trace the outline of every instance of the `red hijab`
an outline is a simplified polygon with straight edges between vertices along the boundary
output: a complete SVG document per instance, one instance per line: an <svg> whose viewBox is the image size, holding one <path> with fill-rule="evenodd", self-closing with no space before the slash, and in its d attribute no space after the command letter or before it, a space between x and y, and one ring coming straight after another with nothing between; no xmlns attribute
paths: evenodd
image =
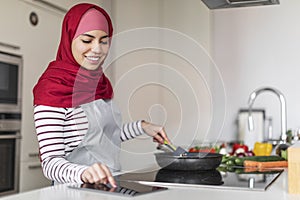
<svg viewBox="0 0 300 200"><path fill-rule="evenodd" d="M101 66L96 70L88 70L81 67L75 60L72 54L71 47L72 41L80 21L85 12L92 8L94 8L102 13L105 17L107 19L109 32L108 34L111 39L113 31L111 19L108 14L101 8L92 4L84 3L73 6L65 15L62 27L62 34L56 58L56 60L51 62L46 70L42 75L33 90L34 98L34 105L44 105L56 107L75 107L82 104L91 102L97 99L110 99L113 95L113 90L109 80L104 74Z"/></svg>

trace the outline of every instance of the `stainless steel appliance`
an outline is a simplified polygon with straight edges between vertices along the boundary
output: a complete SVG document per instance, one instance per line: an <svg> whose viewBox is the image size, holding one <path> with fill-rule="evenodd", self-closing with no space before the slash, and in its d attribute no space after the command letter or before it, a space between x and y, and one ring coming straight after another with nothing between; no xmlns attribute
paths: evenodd
<svg viewBox="0 0 300 200"><path fill-rule="evenodd" d="M19 56L6 53L2 52L0 52L0 112L13 113L20 113L21 109L21 96L22 70L22 58Z"/></svg>
<svg viewBox="0 0 300 200"><path fill-rule="evenodd" d="M210 9L217 9L226 8L243 7L254 6L273 5L281 3L278 1L280 0L202 0L203 3Z"/></svg>
<svg viewBox="0 0 300 200"><path fill-rule="evenodd" d="M20 158L20 146L21 132L20 134L21 126L21 113L0 113L0 156L1 160L0 165L0 196L19 192L19 180Z"/></svg>
<svg viewBox="0 0 300 200"><path fill-rule="evenodd" d="M1 160L0 165L0 196L19 192L19 182L20 160L20 150L21 128L21 102L22 65L22 57L17 55L13 55L8 53L0 52L0 156Z"/></svg>

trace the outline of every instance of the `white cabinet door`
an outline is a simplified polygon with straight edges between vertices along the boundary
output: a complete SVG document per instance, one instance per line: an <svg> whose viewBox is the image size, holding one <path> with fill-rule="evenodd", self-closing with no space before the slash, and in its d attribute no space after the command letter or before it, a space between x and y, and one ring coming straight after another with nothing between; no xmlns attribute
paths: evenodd
<svg viewBox="0 0 300 200"><path fill-rule="evenodd" d="M21 12L19 20L23 20L24 22L20 28L23 33L23 39L20 40L22 54L24 63L23 64L23 71L22 120L22 128L21 132L22 136L21 145L21 156L20 179L20 190L21 192L43 187L48 186L52 183L43 176L38 154L39 150L34 124L33 115L33 97L32 90L42 72L45 70L49 62L55 58L60 36L60 29L63 15L58 15L47 10L36 7L29 4L22 3ZM29 22L29 13L34 12L38 15L39 19L37 26L32 26Z"/></svg>
<svg viewBox="0 0 300 200"><path fill-rule="evenodd" d="M38 8L26 3L22 2L19 3L20 11L17 18L12 18L13 21L23 21L22 25L20 25L18 32L23 34L20 40L17 36L19 41L16 43L20 44L23 60L23 72L22 95L22 122L21 133L22 137L21 144L21 161L28 162L35 160L33 154L37 154L39 151L33 116L33 96L32 89L37 82L40 76L47 67L49 62L55 59L60 37L60 32L63 15L59 15L44 9ZM29 22L29 15L31 12L35 12L39 19L37 26L32 26Z"/></svg>
<svg viewBox="0 0 300 200"><path fill-rule="evenodd" d="M38 162L21 162L20 173L21 174L20 179L20 192L23 192L35 189L44 187L49 186L51 185L51 181L45 178L42 171L39 160Z"/></svg>
<svg viewBox="0 0 300 200"><path fill-rule="evenodd" d="M0 25L1 29L0 34L0 42L5 43L12 44L21 48L19 49L15 49L0 45L0 51L21 55L23 59L22 108L21 145L20 160L21 164L20 171L20 190L25 191L38 188L49 185L51 184L44 176L41 169L38 155L39 149L34 125L33 114L33 97L32 90L41 74L46 68L49 62L55 59L57 47L59 42L61 25L63 14L57 14L46 9L40 8L27 3L22 0L10 0L0 5ZM29 21L29 16L31 12L34 12L38 15L39 21L36 26L32 26Z"/></svg>

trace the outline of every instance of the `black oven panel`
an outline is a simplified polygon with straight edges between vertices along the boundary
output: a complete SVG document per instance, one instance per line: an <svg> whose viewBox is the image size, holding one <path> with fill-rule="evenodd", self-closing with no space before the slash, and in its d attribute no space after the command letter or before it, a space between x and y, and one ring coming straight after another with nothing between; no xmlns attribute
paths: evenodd
<svg viewBox="0 0 300 200"><path fill-rule="evenodd" d="M21 99L22 93L21 95L22 81L22 75L23 61L21 56L9 54L10 53L0 52L0 112L4 112L17 113L21 112Z"/></svg>
<svg viewBox="0 0 300 200"><path fill-rule="evenodd" d="M16 193L19 191L19 181L20 159L20 155L21 123L21 113L0 113L0 156L2 161L0 163L0 196Z"/></svg>

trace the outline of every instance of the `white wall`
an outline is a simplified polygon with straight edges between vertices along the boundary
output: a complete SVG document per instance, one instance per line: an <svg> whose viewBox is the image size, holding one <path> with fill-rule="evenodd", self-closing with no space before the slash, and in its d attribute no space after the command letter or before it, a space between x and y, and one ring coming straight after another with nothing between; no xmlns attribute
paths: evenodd
<svg viewBox="0 0 300 200"><path fill-rule="evenodd" d="M227 96L227 114L222 137L234 139L237 136L235 122L239 108L243 107L247 107L248 95L255 89L262 86L270 86L279 89L285 96L287 100L288 124L288 128L294 129L300 126L299 119L300 105L298 101L300 97L299 75L300 69L299 67L300 63L299 55L300 49L300 27L298 22L300 17L300 1L296 0L280 0L281 5L218 10L212 11L213 17L212 25L213 27L213 46L213 56L220 70L225 83L225 87ZM280 132L279 102L276 96L270 93L260 94L254 105L256 107L265 108L267 115L273 117L274 123L274 136L279 138Z"/></svg>
<svg viewBox="0 0 300 200"><path fill-rule="evenodd" d="M117 96L125 121L129 121L141 118L148 119L164 125L168 133L174 142L178 144L187 144L194 140L209 141L223 140L228 141L237 139L237 126L236 121L239 108L247 107L248 96L254 89L264 86L269 86L277 88L286 96L288 112L288 128L294 129L299 126L298 119L299 106L297 102L299 96L297 92L298 68L299 37L300 27L296 26L299 17L298 11L300 4L298 0L281 0L281 5L228 9L209 11L200 1L192 0L183 2L178 0L148 1L126 1L114 0L112 8L112 12L117 33L147 26L157 26L177 31L180 36L162 32L162 37L154 42L162 43L162 47L178 48L190 53L188 59L183 58L185 52L178 54L164 49L160 51L150 49L131 52L116 61L108 71L114 71L115 84L121 77L123 81L130 77L128 72L138 66L155 62L152 66L149 65L146 71L137 72L137 81L133 79L123 82L123 89L119 88ZM279 102L275 95L267 93L259 96L256 101L254 106L258 108L265 108L267 116L272 116L274 123L274 137L278 138L280 134ZM144 155L151 154L155 145L149 145L149 139L143 138L141 142L132 141L124 145L124 149L130 149L130 153L142 151L145 161L142 165L153 161ZM163 86L142 87L127 94L126 87L130 89L144 80L148 80L149 76L156 77L155 81ZM204 48L194 52L182 43L187 37L195 42ZM128 163L126 155L123 159L125 168L131 168L136 162ZM201 61L194 67L191 63L197 55ZM169 36L173 37L174 45L169 47ZM212 61L205 55L204 50L213 57ZM217 124L211 123L211 120L216 120ZM195 69L200 66L200 73ZM223 126L222 131L218 129Z"/></svg>
<svg viewBox="0 0 300 200"><path fill-rule="evenodd" d="M111 79L113 83L115 96L114 98L121 110L124 123L141 119L149 119L148 112L149 107L155 102L159 102L158 95L158 91L156 87L152 85L144 85L144 74L140 74L140 69L143 69L143 65L149 63L156 63L158 59L158 55L155 50L147 49L135 49L132 45L139 44L138 40L143 37L138 33L135 30L140 28L158 26L159 18L159 1L155 0L151 1L145 0L114 0L112 3L112 18L114 25L115 35L112 42L117 45L111 49L111 53L122 51L124 48L124 54L120 58L118 54L112 61L112 63L108 67L105 73L112 74ZM148 137L142 137L137 139L126 142L122 144L122 149L121 160L123 169L127 170L139 168L146 165L151 162L148 158L149 152L156 148ZM157 81L158 70L148 68L150 73L145 76L152 77Z"/></svg>
<svg viewBox="0 0 300 200"><path fill-rule="evenodd" d="M201 1L195 0L184 1L164 0L162 3L162 10L161 27L167 28L177 32L176 34L167 32L163 37L163 42L167 50L160 53L161 62L168 67L161 67L162 81L168 88L161 92L162 98L162 104L166 107L167 114L165 126L168 128L169 134L175 144L187 146L202 141L215 140L219 136L209 132L211 124L213 108L212 95L213 84L212 83L212 72L215 72L211 68L213 64L210 59L210 46L211 40L210 17L210 13L207 7Z"/></svg>
<svg viewBox="0 0 300 200"><path fill-rule="evenodd" d="M208 95L204 79L190 63L188 56L197 57L204 57L203 63L207 65L207 57L204 51L209 51L210 39L209 13L207 8L197 0L182 1L178 0L113 0L112 5L112 15L115 31L113 41L115 45L109 52L115 56L121 52L125 54L108 62L107 73L113 74L112 78L115 92L115 98L123 114L124 122L144 119L164 126L171 139L178 144L188 144L195 136L195 131L199 131L197 125L199 117L196 107L200 104L202 124L205 127L200 130L205 134L210 115L209 98L201 99L202 94ZM137 169L145 167L149 164L155 163L153 153L156 147L151 138L143 136L136 139L122 144L121 162L125 170ZM194 45L199 44L198 50L203 51L185 55L191 49L183 43L185 41ZM184 51L176 55L175 49ZM209 74L209 69L205 73Z"/></svg>

